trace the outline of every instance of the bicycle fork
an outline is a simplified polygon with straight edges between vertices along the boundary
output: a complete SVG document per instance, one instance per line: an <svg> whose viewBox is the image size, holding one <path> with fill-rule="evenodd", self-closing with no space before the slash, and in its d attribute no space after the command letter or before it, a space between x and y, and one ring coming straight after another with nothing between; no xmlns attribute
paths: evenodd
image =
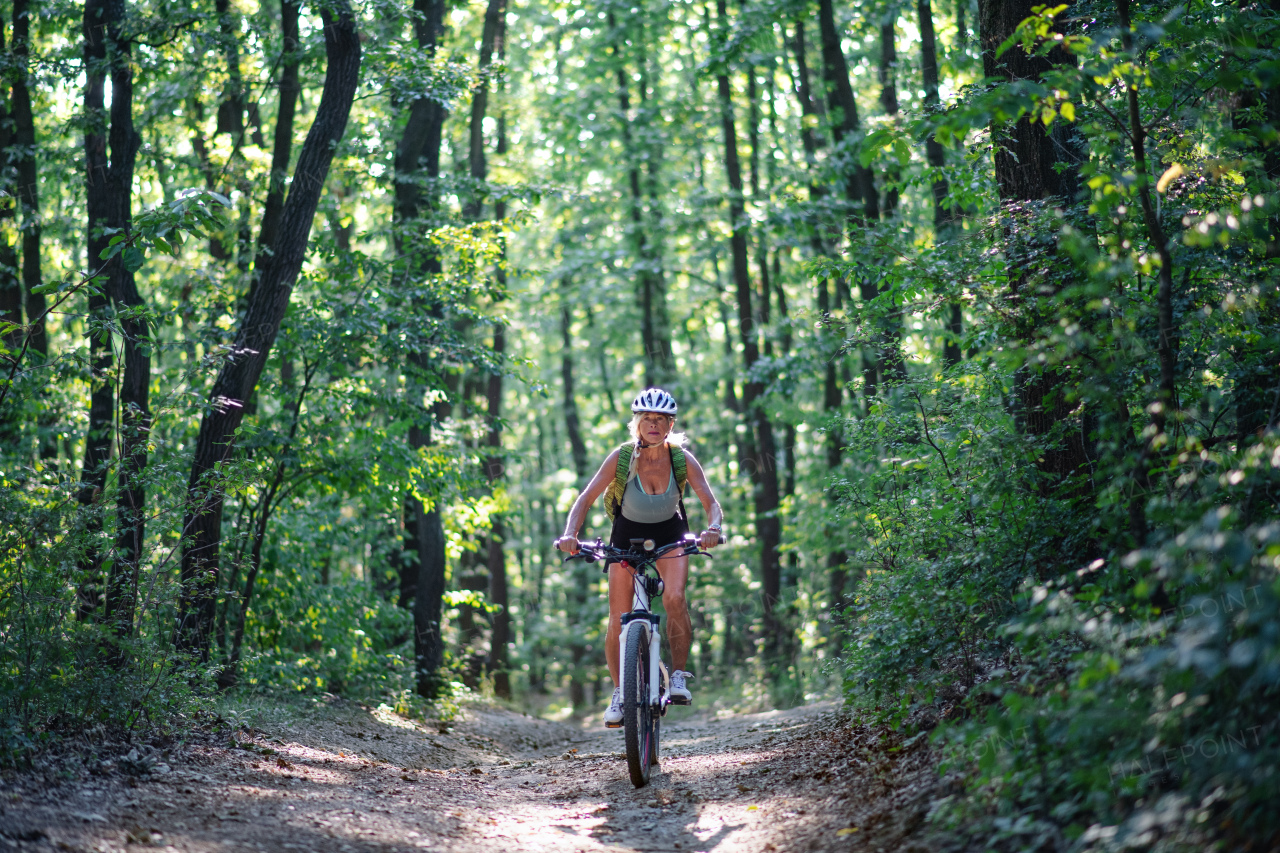
<svg viewBox="0 0 1280 853"><path fill-rule="evenodd" d="M619 639L619 660L625 663L625 652L630 631L642 631L649 650L648 658L649 670L649 704L665 716L666 708L662 698L669 695L669 676L665 666L660 659L661 643L658 627L660 617L647 611L638 609L622 616L622 628ZM631 673L628 667L622 666L620 670L623 695L629 695Z"/></svg>

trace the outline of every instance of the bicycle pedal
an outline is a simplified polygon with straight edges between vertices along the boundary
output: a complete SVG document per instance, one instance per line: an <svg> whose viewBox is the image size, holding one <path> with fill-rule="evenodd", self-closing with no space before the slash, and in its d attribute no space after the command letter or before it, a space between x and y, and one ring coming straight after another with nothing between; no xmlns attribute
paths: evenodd
<svg viewBox="0 0 1280 853"><path fill-rule="evenodd" d="M672 696L670 699L670 704L685 706L690 706L692 702L691 698L686 698L678 696Z"/></svg>
<svg viewBox="0 0 1280 853"><path fill-rule="evenodd" d="M609 729L622 729L625 723L621 720L615 723L606 722L605 727Z"/></svg>

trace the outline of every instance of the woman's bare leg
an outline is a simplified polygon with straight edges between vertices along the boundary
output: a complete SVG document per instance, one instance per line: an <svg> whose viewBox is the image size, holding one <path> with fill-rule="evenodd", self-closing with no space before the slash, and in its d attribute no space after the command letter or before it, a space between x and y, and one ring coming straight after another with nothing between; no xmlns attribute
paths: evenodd
<svg viewBox="0 0 1280 853"><path fill-rule="evenodd" d="M630 570L616 563L612 563L609 569L609 620L606 633L605 650L608 667L615 687L620 687L620 653L619 644L621 615L631 611L634 599L633 575Z"/></svg>
<svg viewBox="0 0 1280 853"><path fill-rule="evenodd" d="M689 570L689 560L686 555L675 556L657 561L656 567L664 583L662 599L667 615L667 636L671 647L674 670L685 670L691 645L692 635L691 621L688 612L685 592Z"/></svg>

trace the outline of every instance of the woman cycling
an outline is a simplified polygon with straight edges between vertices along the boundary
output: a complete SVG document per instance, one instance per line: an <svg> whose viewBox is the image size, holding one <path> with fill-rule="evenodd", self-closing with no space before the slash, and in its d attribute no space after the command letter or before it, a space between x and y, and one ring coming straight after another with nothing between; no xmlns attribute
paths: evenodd
<svg viewBox="0 0 1280 853"><path fill-rule="evenodd" d="M710 549L720 542L723 513L696 458L683 447L685 436L672 432L677 411L676 399L662 389L651 388L640 393L632 403L631 441L611 453L572 506L563 536L556 540L556 548L574 555L579 549L577 535L593 502L608 490L605 507L614 520L609 544L619 548L629 548L631 539L652 539L657 547L677 541L689 531L681 499L685 483L693 487L710 521L700 537L701 548ZM689 563L686 555L662 558L655 564L664 584L663 599L668 617L668 637L675 669L670 676L670 693L673 704L691 704L692 698L685 680L693 675L685 670L693 633L685 597ZM619 671L621 615L631 609L633 589L631 574L619 564L611 564L608 573L610 614L606 639L606 658L615 688L603 721L608 728L622 727L623 715ZM620 471L619 459L627 470Z"/></svg>

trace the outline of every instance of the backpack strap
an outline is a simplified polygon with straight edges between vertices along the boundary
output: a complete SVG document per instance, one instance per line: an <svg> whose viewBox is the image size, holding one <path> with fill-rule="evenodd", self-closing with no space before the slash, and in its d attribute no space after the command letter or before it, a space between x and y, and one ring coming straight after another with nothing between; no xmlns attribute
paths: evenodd
<svg viewBox="0 0 1280 853"><path fill-rule="evenodd" d="M630 441L620 446L614 480L607 489L605 495L605 507L606 513L611 520L616 519L621 507L627 483L631 460L635 445Z"/></svg>
<svg viewBox="0 0 1280 853"><path fill-rule="evenodd" d="M672 469L680 497L678 505L680 517L687 523L688 517L683 501L683 496L687 480L687 465L686 456L682 448L672 445L668 445Z"/></svg>
<svg viewBox="0 0 1280 853"><path fill-rule="evenodd" d="M686 456L682 448L675 446L669 446L671 463L676 482L677 488L682 498L687 482L687 465Z"/></svg>

